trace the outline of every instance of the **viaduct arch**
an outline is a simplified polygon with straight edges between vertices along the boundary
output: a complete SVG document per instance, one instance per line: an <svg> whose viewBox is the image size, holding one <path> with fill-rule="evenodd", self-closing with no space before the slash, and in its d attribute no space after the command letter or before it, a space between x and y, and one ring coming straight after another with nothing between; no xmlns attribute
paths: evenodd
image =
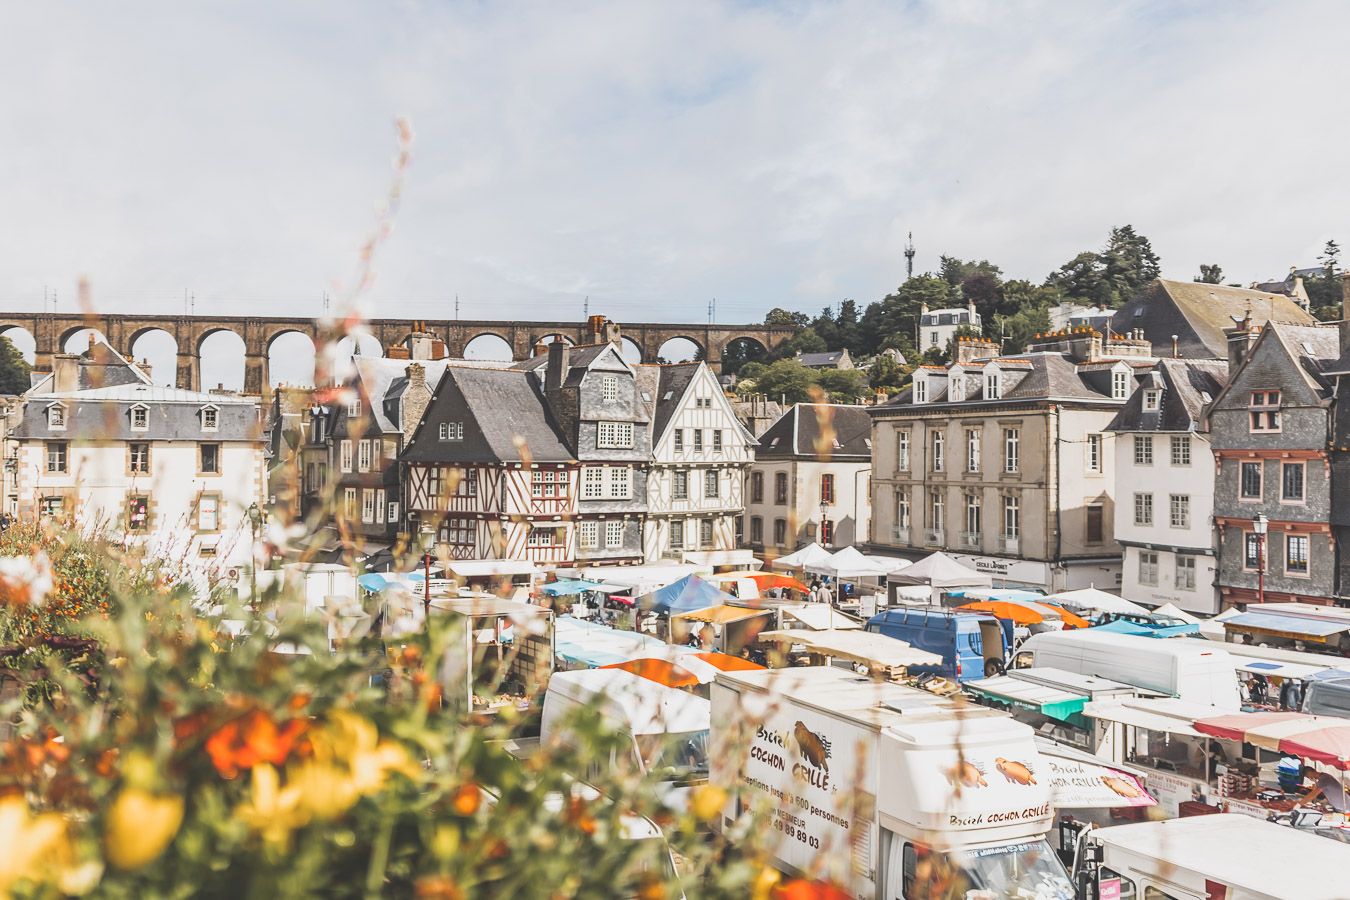
<svg viewBox="0 0 1350 900"><path fill-rule="evenodd" d="M268 384L268 350L273 340L287 332L305 333L318 346L324 335L318 321L302 317L193 316L59 313L0 313L0 335L12 328L26 329L35 339L35 370L49 370L65 336L81 328L93 328L102 333L113 348L130 358L136 338L150 330L161 330L172 336L177 345L176 386L200 391L201 342L212 333L223 330L235 333L245 344L245 393L261 395ZM513 360L524 360L532 354L534 341L541 335L561 335L576 345L592 344L598 339L589 322L396 319L370 319L364 324L384 347L402 342L418 325L446 342L451 357L462 357L469 340L482 334L498 335L511 347ZM738 339L749 338L771 352L791 338L797 330L794 326L634 323L622 325L622 334L639 348L644 362L655 362L662 344L673 338L685 337L703 348L705 361L720 374L724 348Z"/></svg>

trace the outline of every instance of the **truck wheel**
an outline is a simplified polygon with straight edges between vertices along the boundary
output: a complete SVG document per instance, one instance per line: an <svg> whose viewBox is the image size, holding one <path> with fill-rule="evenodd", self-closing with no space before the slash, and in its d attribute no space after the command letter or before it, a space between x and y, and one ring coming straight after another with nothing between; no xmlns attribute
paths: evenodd
<svg viewBox="0 0 1350 900"><path fill-rule="evenodd" d="M990 659L985 661L984 672L986 677L991 677L1003 674L1005 671L1005 666L1001 661L994 659Z"/></svg>

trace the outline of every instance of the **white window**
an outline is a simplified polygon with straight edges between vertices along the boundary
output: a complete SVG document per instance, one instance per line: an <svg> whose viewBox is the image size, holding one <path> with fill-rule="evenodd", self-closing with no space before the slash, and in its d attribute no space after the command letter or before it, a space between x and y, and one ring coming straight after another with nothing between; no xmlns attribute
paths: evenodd
<svg viewBox="0 0 1350 900"><path fill-rule="evenodd" d="M684 429L675 429L673 433L673 449L677 452L682 452L684 449Z"/></svg>
<svg viewBox="0 0 1350 900"><path fill-rule="evenodd" d="M607 402L612 402L618 400L618 380L617 376L607 375L601 379L601 400Z"/></svg>
<svg viewBox="0 0 1350 900"><path fill-rule="evenodd" d="M897 434L897 454L896 458L898 471L908 471L910 467L910 435L908 431L899 431Z"/></svg>
<svg viewBox="0 0 1350 900"><path fill-rule="evenodd" d="M632 492L631 468L626 467L607 467L607 494L609 499L630 499Z"/></svg>
<svg viewBox="0 0 1350 900"><path fill-rule="evenodd" d="M985 374L984 380L984 399L1001 399L1001 373L996 371Z"/></svg>
<svg viewBox="0 0 1350 900"><path fill-rule="evenodd" d="M1176 555L1175 585L1177 589L1191 591L1195 589L1196 583L1196 558L1192 556Z"/></svg>
<svg viewBox="0 0 1350 900"><path fill-rule="evenodd" d="M615 549L623 546L623 539L624 527L622 521L614 520L610 520L605 523L605 545L607 549Z"/></svg>
<svg viewBox="0 0 1350 900"><path fill-rule="evenodd" d="M981 532L981 507L979 495L974 494L966 494L966 531L968 535L977 537Z"/></svg>
<svg viewBox="0 0 1350 900"><path fill-rule="evenodd" d="M1160 409L1161 391L1157 389L1148 389L1143 392L1142 399L1142 412L1156 412Z"/></svg>
<svg viewBox="0 0 1350 900"><path fill-rule="evenodd" d="M1176 466L1189 466L1191 462L1191 439L1189 435L1172 435L1170 439L1170 449L1171 465Z"/></svg>
<svg viewBox="0 0 1350 900"><path fill-rule="evenodd" d="M375 492L371 489L362 489L361 494L361 522L368 524L373 523L374 519L375 505Z"/></svg>
<svg viewBox="0 0 1350 900"><path fill-rule="evenodd" d="M141 405L136 405L131 407L130 414L131 415L130 426L132 430L141 431L148 430L148 407Z"/></svg>
<svg viewBox="0 0 1350 900"><path fill-rule="evenodd" d="M927 402L927 383L926 379L916 379L913 383L913 399L915 403L923 403Z"/></svg>
<svg viewBox="0 0 1350 900"><path fill-rule="evenodd" d="M1134 493L1134 525L1139 526L1151 526L1153 522L1153 497L1151 493Z"/></svg>
<svg viewBox="0 0 1350 900"><path fill-rule="evenodd" d="M347 519L355 519L357 512L357 492L355 488L345 488L344 491L343 513Z"/></svg>
<svg viewBox="0 0 1350 900"><path fill-rule="evenodd" d="M566 473L551 469L533 470L531 476L531 497L538 499L552 499L566 496L567 490Z"/></svg>
<svg viewBox="0 0 1350 900"><path fill-rule="evenodd" d="M375 521L381 524L385 522L386 492L382 489L376 491L375 506Z"/></svg>
<svg viewBox="0 0 1350 900"><path fill-rule="evenodd" d="M344 473L348 473L352 472L353 453L352 440L345 439L340 442L339 448L340 464L340 470Z"/></svg>
<svg viewBox="0 0 1350 900"><path fill-rule="evenodd" d="M439 424L438 433L439 440L455 442L462 441L464 437L464 429L463 422L459 421L452 422L443 422Z"/></svg>
<svg viewBox="0 0 1350 900"><path fill-rule="evenodd" d="M1302 576L1309 574L1309 537L1305 535L1286 535L1285 573Z"/></svg>
<svg viewBox="0 0 1350 900"><path fill-rule="evenodd" d="M700 544L704 549L712 548L714 544L713 538L714 524L712 519L704 519L699 521L700 540Z"/></svg>
<svg viewBox="0 0 1350 900"><path fill-rule="evenodd" d="M908 529L910 526L910 505L909 498L906 492L902 491L897 491L895 497L895 524L898 529Z"/></svg>
<svg viewBox="0 0 1350 900"><path fill-rule="evenodd" d="M348 401L346 412L348 418L358 418L362 413L362 403L360 398L357 397Z"/></svg>
<svg viewBox="0 0 1350 900"><path fill-rule="evenodd" d="M212 494L201 494L198 501L197 518L197 530L201 532L214 532L219 531L219 497Z"/></svg>
<svg viewBox="0 0 1350 900"><path fill-rule="evenodd" d="M1092 473L1101 473L1103 462L1102 452L1103 448L1103 436L1099 434L1089 434L1087 442L1087 470Z"/></svg>
<svg viewBox="0 0 1350 900"><path fill-rule="evenodd" d="M1128 394L1129 378L1129 372L1122 370L1114 370L1112 373L1112 385L1111 394L1113 399L1126 399Z"/></svg>
<svg viewBox="0 0 1350 900"><path fill-rule="evenodd" d="M943 531L945 518L945 500L940 490L932 490L930 494L929 523L931 530L939 533Z"/></svg>
<svg viewBox="0 0 1350 900"><path fill-rule="evenodd" d="M1015 496L1004 496L1003 501L1003 534L1005 538L1016 539L1020 536L1020 499Z"/></svg>
<svg viewBox="0 0 1350 900"><path fill-rule="evenodd" d="M1158 553L1150 551L1141 551L1139 558L1139 583L1146 585L1158 585Z"/></svg>
<svg viewBox="0 0 1350 900"><path fill-rule="evenodd" d="M633 448L633 424L626 422L599 422L597 428L597 447L602 448L614 449Z"/></svg>
<svg viewBox="0 0 1350 900"><path fill-rule="evenodd" d="M973 473L980 471L981 444L980 436L980 432L972 429L966 431L967 457L967 471Z"/></svg>
<svg viewBox="0 0 1350 900"><path fill-rule="evenodd" d="M357 455L357 466L359 472L366 472L370 471L372 454L370 441L363 439L358 442Z"/></svg>
<svg viewBox="0 0 1350 900"><path fill-rule="evenodd" d="M688 499L688 472L685 470L675 470L672 474L672 499L683 500Z"/></svg>
<svg viewBox="0 0 1350 900"><path fill-rule="evenodd" d="M704 499L716 499L720 497L720 474L719 470L713 469L705 470L704 477Z"/></svg>
<svg viewBox="0 0 1350 900"><path fill-rule="evenodd" d="M64 405L58 403L50 405L47 410L48 418L48 427L52 430L65 430L67 421L66 408Z"/></svg>
<svg viewBox="0 0 1350 900"><path fill-rule="evenodd" d="M684 522L681 520L672 520L670 524L670 548L676 550L684 548Z"/></svg>
<svg viewBox="0 0 1350 900"><path fill-rule="evenodd" d="M202 407L201 414L202 429L206 431L214 431L218 430L218 411L217 407L211 406Z"/></svg>
<svg viewBox="0 0 1350 900"><path fill-rule="evenodd" d="M693 448L694 452L701 452L704 448L704 433L702 429L693 429Z"/></svg>
<svg viewBox="0 0 1350 900"><path fill-rule="evenodd" d="M580 548L589 550L598 549L599 543L599 523L592 520L587 520L579 523L578 529Z"/></svg>
<svg viewBox="0 0 1350 900"><path fill-rule="evenodd" d="M1190 517L1189 495L1171 494L1169 498L1170 518L1171 528L1189 528Z"/></svg>
<svg viewBox="0 0 1350 900"><path fill-rule="evenodd" d="M527 537L527 546L538 547L548 547L560 545L559 533L561 529L550 527L536 527L532 528Z"/></svg>
<svg viewBox="0 0 1350 900"><path fill-rule="evenodd" d="M1020 457L1020 430L1016 428L1005 428L1003 432L1004 444L1004 473L1015 473L1019 471Z"/></svg>
<svg viewBox="0 0 1350 900"><path fill-rule="evenodd" d="M395 501L392 501L387 504L387 521L391 523L398 523L399 503Z"/></svg>
<svg viewBox="0 0 1350 900"><path fill-rule="evenodd" d="M1153 439L1151 435L1136 435L1133 439L1134 461L1135 465L1153 465Z"/></svg>
<svg viewBox="0 0 1350 900"><path fill-rule="evenodd" d="M582 499L588 500L601 499L604 494L604 467L592 466L583 468L582 475Z"/></svg>
<svg viewBox="0 0 1350 900"><path fill-rule="evenodd" d="M932 469L935 473L944 471L945 455L945 435L941 432L935 432L932 436Z"/></svg>
<svg viewBox="0 0 1350 900"><path fill-rule="evenodd" d="M720 429L715 429L712 433L712 449L716 452L721 452L723 449L723 431Z"/></svg>

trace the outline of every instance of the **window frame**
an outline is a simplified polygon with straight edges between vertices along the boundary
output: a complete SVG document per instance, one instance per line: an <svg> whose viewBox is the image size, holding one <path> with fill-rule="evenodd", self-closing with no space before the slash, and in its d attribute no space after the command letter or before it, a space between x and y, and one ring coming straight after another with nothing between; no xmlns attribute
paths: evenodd
<svg viewBox="0 0 1350 900"><path fill-rule="evenodd" d="M945 433L939 430L931 432L931 439L930 443L931 453L931 470L935 473L941 473L945 471Z"/></svg>
<svg viewBox="0 0 1350 900"><path fill-rule="evenodd" d="M910 468L910 431L906 429L897 431L896 456L896 469L900 472L908 472Z"/></svg>
<svg viewBox="0 0 1350 900"><path fill-rule="evenodd" d="M757 471L753 471L750 476L751 500L752 503L762 503L764 495L763 484L763 472Z"/></svg>
<svg viewBox="0 0 1350 900"><path fill-rule="evenodd" d="M1090 474L1103 474L1104 462L1103 456L1104 446L1103 434L1099 433L1092 433L1087 436L1086 448L1087 452L1086 470Z"/></svg>
<svg viewBox="0 0 1350 900"><path fill-rule="evenodd" d="M221 534L221 493L213 491L199 492L193 515L195 532L199 534ZM203 527L202 520L204 504L209 499L213 504L214 527L210 528Z"/></svg>
<svg viewBox="0 0 1350 900"><path fill-rule="evenodd" d="M1239 479L1238 492L1239 502L1260 503L1264 498L1264 478L1265 460L1240 460L1238 468ZM1255 494L1246 494L1246 474L1249 470L1257 473Z"/></svg>
<svg viewBox="0 0 1350 900"><path fill-rule="evenodd" d="M68 428L68 408L64 403L58 402L53 402L47 406L46 411L48 429L52 431L66 431ZM56 413L59 413L59 421L57 418Z"/></svg>
<svg viewBox="0 0 1350 900"><path fill-rule="evenodd" d="M1158 551L1141 550L1139 554L1138 569L1138 580L1140 584L1154 587L1158 586L1160 562Z"/></svg>
<svg viewBox="0 0 1350 900"><path fill-rule="evenodd" d="M1300 533L1285 532L1284 562L1283 571L1286 576L1297 578L1311 578L1311 573L1310 559L1311 555L1311 535ZM1291 561L1294 557L1291 550L1295 541L1301 542L1303 549L1302 559L1303 565L1302 569L1291 567Z"/></svg>
<svg viewBox="0 0 1350 900"><path fill-rule="evenodd" d="M978 429L966 429L966 436L967 464L966 473L979 473L981 469L982 446L981 433Z"/></svg>
<svg viewBox="0 0 1350 900"><path fill-rule="evenodd" d="M70 474L70 454L69 441L63 441L50 441L44 442L44 454L45 460L44 471L48 474ZM53 453L58 453L59 465L53 466Z"/></svg>
<svg viewBox="0 0 1350 900"><path fill-rule="evenodd" d="M198 475L219 475L223 474L222 444L215 442L198 442ZM206 468L206 451L208 447L214 448L215 468L211 469Z"/></svg>
<svg viewBox="0 0 1350 900"><path fill-rule="evenodd" d="M704 489L703 494L703 499L708 500L715 500L721 498L720 483L721 485L720 470L716 469L706 469L703 474Z"/></svg>
<svg viewBox="0 0 1350 900"><path fill-rule="evenodd" d="M1085 543L1092 545L1105 543L1105 510L1102 504L1090 504L1085 507Z"/></svg>
<svg viewBox="0 0 1350 900"><path fill-rule="evenodd" d="M1136 527L1152 527L1155 522L1153 492L1134 492L1133 497L1134 518L1133 522Z"/></svg>
<svg viewBox="0 0 1350 900"><path fill-rule="evenodd" d="M138 432L145 432L149 430L149 409L148 405L142 403L132 404L128 411L130 415L129 422L129 427L131 431Z"/></svg>
<svg viewBox="0 0 1350 900"><path fill-rule="evenodd" d="M1169 448L1170 464L1175 467L1190 467L1192 463L1192 443L1190 434L1175 435L1170 435Z"/></svg>
<svg viewBox="0 0 1350 900"><path fill-rule="evenodd" d="M1001 525L1003 538L1010 540L1020 540L1020 497L1010 494L1004 494L1003 499L1002 521Z"/></svg>
<svg viewBox="0 0 1350 900"><path fill-rule="evenodd" d="M354 456L353 449L353 442L349 439L342 439L339 443L339 468L342 473L351 473L353 469Z"/></svg>
<svg viewBox="0 0 1350 900"><path fill-rule="evenodd" d="M1306 461L1286 461L1282 460L1280 466L1280 503L1286 505L1307 505L1307 468ZM1299 496L1290 496L1286 493L1288 473L1298 469L1299 491Z"/></svg>
<svg viewBox="0 0 1350 900"><path fill-rule="evenodd" d="M150 441L133 441L127 443L127 474L132 475L148 475L152 474L151 460L152 448ZM138 448L143 451L143 457L138 467L137 452Z"/></svg>
<svg viewBox="0 0 1350 900"><path fill-rule="evenodd" d="M762 545L764 532L763 523L763 518L760 516L752 516L750 519L750 543Z"/></svg>
<svg viewBox="0 0 1350 900"><path fill-rule="evenodd" d="M1190 510L1190 494L1169 494L1169 524L1172 529L1189 529L1191 521Z"/></svg>
<svg viewBox="0 0 1350 900"><path fill-rule="evenodd" d="M1262 389L1249 392L1248 415L1249 433L1268 434L1282 432L1282 389ZM1264 415L1264 426L1258 425L1262 420Z"/></svg>
<svg viewBox="0 0 1350 900"><path fill-rule="evenodd" d="M1197 569L1195 556L1177 553L1174 557L1174 586L1179 590L1192 591L1196 590L1196 581ZM1184 578L1182 572L1186 573Z"/></svg>
<svg viewBox="0 0 1350 900"><path fill-rule="evenodd" d="M205 405L200 409L201 417L201 430L207 432L216 432L219 428L219 407L214 405Z"/></svg>
<svg viewBox="0 0 1350 900"><path fill-rule="evenodd" d="M597 449L632 449L634 445L634 428L632 422L607 421L597 421L596 430L596 443Z"/></svg>
<svg viewBox="0 0 1350 900"><path fill-rule="evenodd" d="M1003 432L1003 474L1018 474L1020 470L1020 427L1004 427Z"/></svg>
<svg viewBox="0 0 1350 900"><path fill-rule="evenodd" d="M598 550L600 543L599 520L587 519L577 523L578 547L583 550Z"/></svg>
<svg viewBox="0 0 1350 900"><path fill-rule="evenodd" d="M1152 434L1134 434L1133 439L1133 461L1135 466L1153 466L1155 458Z"/></svg>
<svg viewBox="0 0 1350 900"><path fill-rule="evenodd" d="M835 488L835 477L834 473L828 472L820 474L820 501L822 505L830 505L834 504L836 499Z"/></svg>

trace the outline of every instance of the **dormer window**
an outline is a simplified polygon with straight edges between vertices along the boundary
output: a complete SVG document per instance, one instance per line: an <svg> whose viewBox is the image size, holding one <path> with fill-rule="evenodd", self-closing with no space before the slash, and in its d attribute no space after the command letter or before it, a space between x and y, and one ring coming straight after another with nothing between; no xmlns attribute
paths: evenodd
<svg viewBox="0 0 1350 900"><path fill-rule="evenodd" d="M1121 369L1117 369L1112 371L1111 395L1113 399L1122 400L1127 398L1129 390L1129 372Z"/></svg>
<svg viewBox="0 0 1350 900"><path fill-rule="evenodd" d="M913 384L913 399L915 403L926 403L928 398L927 386L927 380L916 379Z"/></svg>
<svg viewBox="0 0 1350 900"><path fill-rule="evenodd" d="M1263 391L1253 391L1250 396L1249 411L1251 432L1281 432L1280 412L1281 392L1277 390L1265 390Z"/></svg>
<svg viewBox="0 0 1350 900"><path fill-rule="evenodd" d="M601 399L605 402L612 402L618 400L618 377L606 375L601 379Z"/></svg>
<svg viewBox="0 0 1350 900"><path fill-rule="evenodd" d="M347 403L346 413L348 418L357 418L361 416L362 412L362 402L358 396Z"/></svg>
<svg viewBox="0 0 1350 900"><path fill-rule="evenodd" d="M201 427L203 431L214 431L218 430L218 417L219 411L218 407L212 406L203 406L200 411Z"/></svg>
<svg viewBox="0 0 1350 900"><path fill-rule="evenodd" d="M130 426L133 431L143 431L148 430L148 407L143 404L136 404L130 408Z"/></svg>
<svg viewBox="0 0 1350 900"><path fill-rule="evenodd" d="M949 371L949 376L948 399L951 401L961 401L965 399L965 392L966 382L964 372L958 368L954 368Z"/></svg>
<svg viewBox="0 0 1350 900"><path fill-rule="evenodd" d="M1142 399L1142 410L1145 412L1156 412L1160 409L1161 391L1157 389L1148 389L1143 392Z"/></svg>
<svg viewBox="0 0 1350 900"><path fill-rule="evenodd" d="M1001 372L997 370L985 373L984 380L984 398L988 400L1001 399Z"/></svg>
<svg viewBox="0 0 1350 900"><path fill-rule="evenodd" d="M58 403L47 406L48 427L52 430L65 430L67 422L67 412L66 408L63 404Z"/></svg>
<svg viewBox="0 0 1350 900"><path fill-rule="evenodd" d="M438 438L442 441L462 441L464 436L463 422L441 422L439 426Z"/></svg>

